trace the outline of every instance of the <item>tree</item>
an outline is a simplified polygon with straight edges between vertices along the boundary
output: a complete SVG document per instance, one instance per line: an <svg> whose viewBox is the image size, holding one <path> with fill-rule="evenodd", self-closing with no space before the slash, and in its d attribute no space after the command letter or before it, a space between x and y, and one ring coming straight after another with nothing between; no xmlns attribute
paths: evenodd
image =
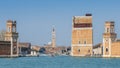
<svg viewBox="0 0 120 68"><path fill-rule="evenodd" d="M0 33L0 41L4 41L5 39L5 33L6 31L5 30L1 30Z"/></svg>

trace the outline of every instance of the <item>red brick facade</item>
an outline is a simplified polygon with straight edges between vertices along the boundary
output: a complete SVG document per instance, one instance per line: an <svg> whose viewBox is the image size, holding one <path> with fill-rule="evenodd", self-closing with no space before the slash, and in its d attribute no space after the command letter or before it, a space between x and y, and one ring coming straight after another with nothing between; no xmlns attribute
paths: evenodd
<svg viewBox="0 0 120 68"><path fill-rule="evenodd" d="M9 41L0 41L0 55L10 55L11 47L11 45Z"/></svg>

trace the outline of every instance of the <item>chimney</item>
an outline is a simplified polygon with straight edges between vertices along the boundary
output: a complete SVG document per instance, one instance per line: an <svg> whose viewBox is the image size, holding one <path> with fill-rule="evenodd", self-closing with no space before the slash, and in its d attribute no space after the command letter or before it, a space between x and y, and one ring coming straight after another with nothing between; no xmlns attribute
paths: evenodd
<svg viewBox="0 0 120 68"><path fill-rule="evenodd" d="M86 16L92 16L92 14L88 13L87 12Z"/></svg>

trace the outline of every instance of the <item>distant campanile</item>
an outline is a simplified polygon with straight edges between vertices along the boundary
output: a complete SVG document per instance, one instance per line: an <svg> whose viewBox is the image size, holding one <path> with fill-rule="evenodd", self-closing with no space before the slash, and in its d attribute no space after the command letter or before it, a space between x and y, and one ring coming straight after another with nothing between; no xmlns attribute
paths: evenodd
<svg viewBox="0 0 120 68"><path fill-rule="evenodd" d="M53 26L52 33L52 47L56 47L56 35L55 28Z"/></svg>

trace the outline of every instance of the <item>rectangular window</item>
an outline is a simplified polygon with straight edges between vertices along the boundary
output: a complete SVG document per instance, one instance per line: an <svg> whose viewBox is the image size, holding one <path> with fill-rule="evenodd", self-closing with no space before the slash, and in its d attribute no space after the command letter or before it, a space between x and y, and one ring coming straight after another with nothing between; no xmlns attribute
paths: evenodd
<svg viewBox="0 0 120 68"><path fill-rule="evenodd" d="M80 40L79 43L80 45Z"/></svg>
<svg viewBox="0 0 120 68"><path fill-rule="evenodd" d="M84 44L86 44L86 41L84 41Z"/></svg>
<svg viewBox="0 0 120 68"><path fill-rule="evenodd" d="M107 28L107 32L109 32L109 28Z"/></svg>

